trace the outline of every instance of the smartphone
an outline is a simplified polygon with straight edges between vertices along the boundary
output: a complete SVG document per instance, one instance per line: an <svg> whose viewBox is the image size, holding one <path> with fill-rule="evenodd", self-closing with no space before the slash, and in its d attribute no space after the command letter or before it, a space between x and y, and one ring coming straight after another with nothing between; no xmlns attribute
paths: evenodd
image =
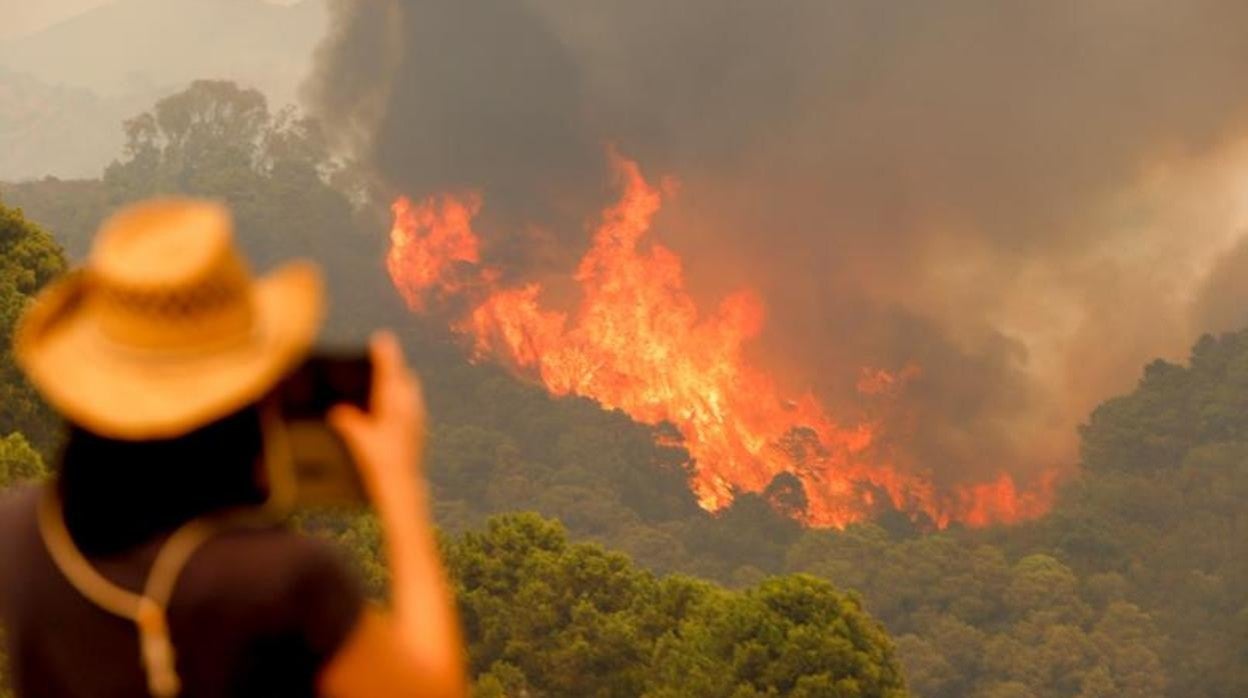
<svg viewBox="0 0 1248 698"><path fill-rule="evenodd" d="M279 413L284 425L297 488L296 503L306 507L363 505L367 500L356 463L343 439L327 422L327 414L334 405L344 403L368 410L373 374L372 360L364 353L325 353L311 356L282 382L275 392Z"/></svg>

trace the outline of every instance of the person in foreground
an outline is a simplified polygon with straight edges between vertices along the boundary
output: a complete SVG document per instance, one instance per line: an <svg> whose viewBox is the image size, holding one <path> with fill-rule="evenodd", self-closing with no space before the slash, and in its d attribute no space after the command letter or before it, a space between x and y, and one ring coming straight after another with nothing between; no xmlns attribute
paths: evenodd
<svg viewBox="0 0 1248 698"><path fill-rule="evenodd" d="M426 424L419 387L392 335L380 333L371 343L374 376L369 411L338 405L329 418L352 452L384 530L391 589L388 612L367 604L349 568L326 542L295 533L277 523L291 512L282 482L289 481L268 399L275 386L308 354L320 324L324 296L316 267L297 261L254 281L233 245L229 214L215 203L170 199L137 204L104 223L86 266L47 288L18 323L13 353L31 381L71 425L55 479L0 499L0 613L16 695L41 698L275 696L464 696L466 683L458 624L436 548L424 480L419 473Z"/></svg>

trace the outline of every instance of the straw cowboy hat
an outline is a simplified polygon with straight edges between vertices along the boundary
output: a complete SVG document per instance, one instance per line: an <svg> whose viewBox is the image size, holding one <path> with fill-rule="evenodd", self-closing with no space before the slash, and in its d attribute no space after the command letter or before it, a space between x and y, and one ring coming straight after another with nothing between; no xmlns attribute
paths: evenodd
<svg viewBox="0 0 1248 698"><path fill-rule="evenodd" d="M15 358L50 403L72 421L104 437L139 440L176 437L222 417L261 397L308 352L324 314L320 272L310 263L296 261L254 281L233 243L231 214L220 204L189 199L163 199L140 203L122 210L102 225L86 266L47 286L19 321L14 340Z"/></svg>

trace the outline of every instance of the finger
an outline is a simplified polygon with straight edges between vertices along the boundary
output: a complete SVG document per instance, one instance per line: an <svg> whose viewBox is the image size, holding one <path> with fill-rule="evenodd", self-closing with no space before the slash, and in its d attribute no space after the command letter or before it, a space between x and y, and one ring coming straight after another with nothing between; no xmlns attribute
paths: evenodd
<svg viewBox="0 0 1248 698"><path fill-rule="evenodd" d="M378 334L375 340L376 350L376 365L372 411L376 414L391 410L408 412L412 407L412 403L420 401L419 385L412 371L408 369L401 348L393 334L387 332Z"/></svg>
<svg viewBox="0 0 1248 698"><path fill-rule="evenodd" d="M383 378L392 379L406 372L402 352L397 339L391 331L379 331L374 336L371 343L373 359L376 364L376 369Z"/></svg>
<svg viewBox="0 0 1248 698"><path fill-rule="evenodd" d="M351 404L340 404L331 408L327 416L327 423L346 440L354 449L354 445L361 442L367 438L367 431L369 424L369 416Z"/></svg>
<svg viewBox="0 0 1248 698"><path fill-rule="evenodd" d="M380 410L394 372L394 360L395 342L391 333L387 331L379 331L374 333L370 341L369 350L373 373L370 397L370 411L375 414Z"/></svg>

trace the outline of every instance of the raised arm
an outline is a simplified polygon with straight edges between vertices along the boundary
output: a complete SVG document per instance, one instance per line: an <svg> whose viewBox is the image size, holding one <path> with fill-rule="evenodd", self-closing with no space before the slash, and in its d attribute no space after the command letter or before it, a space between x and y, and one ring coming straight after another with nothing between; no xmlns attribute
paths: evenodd
<svg viewBox="0 0 1248 698"><path fill-rule="evenodd" d="M325 695L341 698L404 696L460 697L467 694L462 641L449 587L438 555L421 465L425 435L425 408L417 379L406 366L394 335L383 332L370 345L375 372L369 413L341 405L330 416L331 423L343 436L360 465L364 483L382 522L391 577L392 612L369 611L321 675L320 688Z"/></svg>

